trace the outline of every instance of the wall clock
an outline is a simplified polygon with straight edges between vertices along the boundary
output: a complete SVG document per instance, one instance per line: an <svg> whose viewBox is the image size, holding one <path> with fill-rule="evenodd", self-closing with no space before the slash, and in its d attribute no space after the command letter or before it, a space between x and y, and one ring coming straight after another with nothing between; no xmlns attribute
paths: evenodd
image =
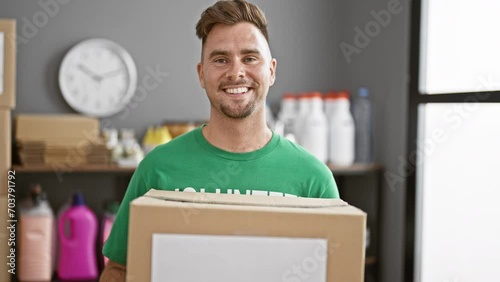
<svg viewBox="0 0 500 282"><path fill-rule="evenodd" d="M110 116L119 112L126 106L133 96L137 85L137 70L134 62L130 54L122 47L116 43L106 39L96 38L83 41L71 48L64 58L60 67L59 74L59 83L62 94L67 103L75 110L85 115L97 117L105 117Z"/></svg>

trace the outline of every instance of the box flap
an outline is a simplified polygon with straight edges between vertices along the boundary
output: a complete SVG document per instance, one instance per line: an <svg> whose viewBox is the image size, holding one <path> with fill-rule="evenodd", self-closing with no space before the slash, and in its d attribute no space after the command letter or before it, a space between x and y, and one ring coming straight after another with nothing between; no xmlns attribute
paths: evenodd
<svg viewBox="0 0 500 282"><path fill-rule="evenodd" d="M179 192L150 189L144 196L148 198L159 200L174 202L194 203L203 204L237 205L247 206L270 207L308 208L344 207L348 207L350 205L342 200L338 199L324 199L312 198L290 197L279 197L260 195L250 195L203 193Z"/></svg>

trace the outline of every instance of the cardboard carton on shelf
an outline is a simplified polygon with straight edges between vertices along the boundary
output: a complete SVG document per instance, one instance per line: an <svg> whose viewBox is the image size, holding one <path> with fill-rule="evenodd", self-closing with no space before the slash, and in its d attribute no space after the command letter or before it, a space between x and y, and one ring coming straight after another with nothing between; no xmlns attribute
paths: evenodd
<svg viewBox="0 0 500 282"><path fill-rule="evenodd" d="M160 191L152 189L145 195L131 202L130 213L127 268L127 281L183 281L188 282L205 280L222 282L237 281L258 281L262 282L281 281L302 281L307 275L308 281L323 282L339 281L362 282L364 274L366 213L338 199L323 199L238 195Z"/></svg>
<svg viewBox="0 0 500 282"><path fill-rule="evenodd" d="M72 167L90 165L110 165L110 152L100 135L98 119L77 115L31 115L23 114L16 117L15 124L16 132L15 137L17 150L21 163L25 166L35 166L52 165L65 167L70 166Z"/></svg>
<svg viewBox="0 0 500 282"><path fill-rule="evenodd" d="M16 136L16 141L28 142L33 141L50 141L56 144L77 142L83 140L94 141L99 139L99 120L97 119L75 114L51 115L22 114L16 116L15 121Z"/></svg>
<svg viewBox="0 0 500 282"><path fill-rule="evenodd" d="M16 20L12 19L0 19L0 92L0 109L14 109L16 102L15 96L16 88Z"/></svg>

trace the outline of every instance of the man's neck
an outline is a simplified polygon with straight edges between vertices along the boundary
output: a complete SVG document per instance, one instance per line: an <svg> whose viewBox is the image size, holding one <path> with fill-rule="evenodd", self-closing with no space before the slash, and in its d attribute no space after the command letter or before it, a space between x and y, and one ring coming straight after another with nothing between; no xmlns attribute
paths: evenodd
<svg viewBox="0 0 500 282"><path fill-rule="evenodd" d="M226 151L242 153L255 151L265 146L272 139L272 133L266 124L264 115L259 116L257 115L241 119L233 119L225 117L218 118L216 115L211 115L210 122L202 130L203 135L208 142L214 146Z"/></svg>

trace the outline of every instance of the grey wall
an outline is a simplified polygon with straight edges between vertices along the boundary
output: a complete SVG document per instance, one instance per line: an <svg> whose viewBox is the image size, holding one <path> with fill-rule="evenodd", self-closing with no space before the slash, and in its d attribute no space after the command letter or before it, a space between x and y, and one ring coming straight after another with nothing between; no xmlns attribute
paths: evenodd
<svg viewBox="0 0 500 282"><path fill-rule="evenodd" d="M139 81L148 74L146 67L154 68L158 65L161 71L170 74L156 89L148 92L146 97L137 95L135 100L129 105L130 113L122 112L109 119L114 126L135 128L141 136L148 125L158 124L166 120L207 120L209 115L209 102L199 85L195 68L200 58L201 42L195 35L195 25L202 11L215 1L201 0L194 1L128 0L57 0L68 4L51 5L50 11L59 11L48 16L45 23L42 14L48 15L40 3L59 3L54 0L24 1L2 0L0 4L0 17L18 19L18 34L24 38L19 40L18 61L17 107L14 113L70 113L74 112L63 99L58 86L58 69L65 54L73 45L87 38L102 37L116 41L131 53L137 65ZM278 61L276 84L271 88L268 99L272 105L277 105L282 94L287 91L294 92L318 90L327 91L335 86L336 66L334 49L336 45L334 7L333 1L320 1L281 0L277 1L255 1L265 12L269 20L269 30L273 55Z"/></svg>
<svg viewBox="0 0 500 282"><path fill-rule="evenodd" d="M352 54L350 64L339 49L337 53L337 64L339 86L351 89L355 89L364 85L370 89L375 111L375 144L376 160L384 165L386 171L397 175L400 164L399 156L406 156L407 120L407 84L409 44L409 30L410 8L409 2L401 0L402 11L397 14L392 14L389 22L385 27L381 26L380 31L370 39L369 43L357 53ZM382 204L381 215L383 219L382 224L381 261L381 281L403 281L404 252L405 187L403 181L389 185L384 176L381 196ZM338 10L338 22L341 27L338 37L339 44L345 42L355 46L354 39L357 33L353 28L358 27L364 31L367 24L374 21L371 11L378 13L382 10L386 10L389 3L397 0L353 0L349 1L339 1Z"/></svg>
<svg viewBox="0 0 500 282"><path fill-rule="evenodd" d="M18 18L19 29L18 34L25 37L27 42L20 43L18 53L17 109L13 113L72 113L72 109L62 99L57 82L58 68L64 55L74 44L91 37L104 37L116 41L129 51L137 64L139 80L147 74L146 68L158 66L170 75L154 90L126 115L118 114L109 120L117 127L133 127L142 135L148 125L161 123L166 120L207 120L209 112L208 101L198 83L195 67L199 59L201 45L194 33L194 26L201 12L214 1L202 0L193 1L131 0L71 0L68 4L60 5L58 13L49 17L47 24L38 28L37 32L23 32L22 27L26 25L26 19L33 23L33 16L43 12L39 3L55 2L51 0L24 1L12 0L0 0L0 18ZM392 16L390 22L348 63L339 48L341 42L352 44L356 32L352 29L357 26L363 29L373 18L369 11L387 9L388 0L314 1L286 0L267 1L253 1L262 8L268 16L272 51L278 62L277 81L270 91L268 100L275 106L284 92L325 91L335 88L347 88L353 90L363 85L370 88L375 109L376 161L383 164L389 172L398 172L398 157L405 154L406 130L407 74L409 4L402 0L403 12ZM381 273L382 281L393 282L402 281L404 214L404 195L403 182L391 187L384 181L382 192L383 207ZM52 189L82 190L87 188L102 193L102 198L120 195L124 190L108 190L119 182L123 187L125 180L110 179L99 175L90 180L85 176L66 177L62 184L52 175L44 178L35 175L24 179L21 184L38 181ZM57 195L56 204L63 202L63 196ZM98 209L99 203L96 198L92 208Z"/></svg>

